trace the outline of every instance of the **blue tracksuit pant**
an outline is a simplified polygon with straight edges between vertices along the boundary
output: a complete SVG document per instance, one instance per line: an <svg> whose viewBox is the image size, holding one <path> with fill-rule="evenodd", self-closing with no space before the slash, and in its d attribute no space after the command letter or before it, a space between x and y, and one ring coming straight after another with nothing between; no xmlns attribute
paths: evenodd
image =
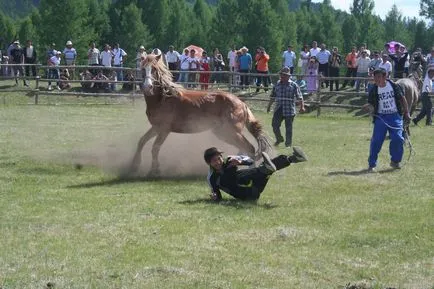
<svg viewBox="0 0 434 289"><path fill-rule="evenodd" d="M403 156L404 148L403 126L403 122L402 117L397 113L392 114L379 114L379 117L375 117L374 123L374 127L370 145L370 153L368 161L369 163L369 167L376 167L377 163L378 155L380 151L386 136L387 132L389 132L390 139L389 150L391 157L391 161L397 163L401 162ZM390 127L399 127L399 129L394 129Z"/></svg>

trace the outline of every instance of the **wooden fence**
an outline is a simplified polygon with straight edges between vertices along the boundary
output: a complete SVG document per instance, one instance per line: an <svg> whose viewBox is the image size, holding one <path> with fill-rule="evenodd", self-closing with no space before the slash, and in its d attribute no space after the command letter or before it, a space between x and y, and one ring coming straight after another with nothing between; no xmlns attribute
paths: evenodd
<svg viewBox="0 0 434 289"><path fill-rule="evenodd" d="M105 92L89 92L81 91L77 92L69 91L48 91L40 88L41 83L56 82L62 82L60 79L52 79L37 77L20 77L19 79L35 80L35 89L30 89L14 87L0 90L2 92L9 91L30 93L34 95L34 103L39 104L39 95L80 96L107 97L126 97L134 102L136 98L140 98L144 97L139 88L143 80L139 77L134 81L93 80L65 80L64 82L73 83L96 83L119 84L127 83L134 84L134 88L130 93L116 92L109 93ZM317 116L321 115L321 108L325 107L351 109L360 109L361 106L346 104L337 104L322 101L323 97L328 95L359 96L364 96L367 92L347 91L327 91L321 90L321 83L328 81L346 81L344 80L353 81L357 80L364 81L369 81L373 78L355 77L328 77L318 76L319 85L317 91L305 103L313 109L317 109ZM221 74L226 82L212 83L207 83L210 89L226 90L235 93L244 87L233 83L242 75L247 75L251 80L255 77L262 77L266 76L276 80L280 77L278 73L271 73L266 75L257 73L252 73L242 74L237 72L223 71L190 71L187 73L194 73L198 75L202 73L208 73L212 75ZM109 68L101 66L78 66L59 66L54 68L61 69L67 68L75 71L86 70L107 70L116 71L118 70L134 72L134 76L141 76L140 70L126 67L111 67ZM261 98L253 96L252 90L259 88L255 85L247 85L246 90L242 90L243 94L237 96L244 101L249 101L268 102L269 98ZM22 64L21 66L35 66L37 71L53 69L53 66L45 66L38 64ZM192 85L198 88L204 83L194 82L184 82L183 85ZM13 75L0 78L1 79L14 79ZM10 64L6 65L4 64L0 66L16 67L18 65ZM173 71L175 75L182 71ZM2 101L5 105L5 96ZM429 95L434 98L434 93ZM270 80L270 84L276 82ZM300 76L295 73L294 76ZM304 77L309 75L300 75Z"/></svg>

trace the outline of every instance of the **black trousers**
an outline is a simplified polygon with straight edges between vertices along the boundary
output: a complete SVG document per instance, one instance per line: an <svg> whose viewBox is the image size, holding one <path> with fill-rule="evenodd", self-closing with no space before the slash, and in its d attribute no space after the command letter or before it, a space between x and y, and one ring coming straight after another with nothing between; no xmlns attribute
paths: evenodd
<svg viewBox="0 0 434 289"><path fill-rule="evenodd" d="M25 73L28 78L30 75L30 68L32 72L32 76L35 77L36 77L36 66L25 66ZM26 58L25 59L25 64L36 64L33 61L29 60Z"/></svg>
<svg viewBox="0 0 434 289"><path fill-rule="evenodd" d="M339 77L339 73L340 73L339 67L333 67L331 66L329 70L330 72L330 77ZM335 83L336 91L340 90L339 89L339 80L331 80L330 83L330 91L333 91L333 86Z"/></svg>
<svg viewBox="0 0 434 289"><path fill-rule="evenodd" d="M319 65L318 72L323 74L322 75L325 77L328 77L329 75L329 63L322 64L320 63ZM327 88L329 86L329 82L330 81L326 80L324 82Z"/></svg>
<svg viewBox="0 0 434 289"><path fill-rule="evenodd" d="M256 84L258 88L257 87L256 91L259 92L259 88L261 84L262 82L264 86L264 91L268 91L268 85L269 87L268 79L269 81L268 71L263 71L265 72L259 71L256 72L259 74L264 74L264 76L259 76L258 75Z"/></svg>
<svg viewBox="0 0 434 289"><path fill-rule="evenodd" d="M288 146L292 146L293 126L294 118L293 114L292 116L283 116L283 112L282 107L281 107L274 111L274 113L272 119L272 124L273 132L276 138L276 141L281 142L284 140L280 130L281 125L283 120L285 120L285 145Z"/></svg>
<svg viewBox="0 0 434 289"><path fill-rule="evenodd" d="M169 62L168 65L170 71L174 71L177 70L177 63L175 62ZM172 72L172 76L173 76L172 78L174 82L177 81L178 77L178 73L174 73Z"/></svg>
<svg viewBox="0 0 434 289"><path fill-rule="evenodd" d="M265 166L261 165L255 168L245 169L237 171L237 181L238 187L236 191L227 193L238 199L245 200L257 200L265 188L271 175L264 167ZM272 159L272 161L278 170L288 167L291 163L287 155L280 155Z"/></svg>
<svg viewBox="0 0 434 289"><path fill-rule="evenodd" d="M431 125L432 123L432 102L430 97L428 93L427 92L423 92L421 96L422 106L420 113L418 114L414 120L417 122L418 122L426 116L426 123L427 125Z"/></svg>
<svg viewBox="0 0 434 289"><path fill-rule="evenodd" d="M348 66L347 71L345 77L353 77L353 78L357 76L357 68L349 68ZM347 83L348 85L349 80L347 78L344 82L342 87L346 87ZM355 80L351 80L351 86L354 86L355 82Z"/></svg>

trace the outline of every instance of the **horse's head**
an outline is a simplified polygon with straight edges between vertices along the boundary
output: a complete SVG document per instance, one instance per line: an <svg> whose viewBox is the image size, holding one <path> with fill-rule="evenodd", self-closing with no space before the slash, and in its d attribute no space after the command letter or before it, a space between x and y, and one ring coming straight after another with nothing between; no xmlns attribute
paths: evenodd
<svg viewBox="0 0 434 289"><path fill-rule="evenodd" d="M153 89L155 83L161 83L160 74L158 69L162 62L160 64L161 58L161 54L157 55L153 54L148 54L143 60L142 58L141 66L144 71L144 78L143 87L146 92L148 92L152 93Z"/></svg>

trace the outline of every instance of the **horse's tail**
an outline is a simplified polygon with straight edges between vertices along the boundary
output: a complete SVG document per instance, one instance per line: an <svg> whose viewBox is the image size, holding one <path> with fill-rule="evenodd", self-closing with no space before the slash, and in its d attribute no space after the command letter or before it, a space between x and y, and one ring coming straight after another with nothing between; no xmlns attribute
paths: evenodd
<svg viewBox="0 0 434 289"><path fill-rule="evenodd" d="M255 154L255 158L258 159L261 157L261 152L263 152L272 151L272 147L269 140L265 134L263 130L262 124L256 119L251 111L247 105L248 104L245 104L246 114L246 126L249 132L254 136L258 143L258 149L256 153Z"/></svg>

